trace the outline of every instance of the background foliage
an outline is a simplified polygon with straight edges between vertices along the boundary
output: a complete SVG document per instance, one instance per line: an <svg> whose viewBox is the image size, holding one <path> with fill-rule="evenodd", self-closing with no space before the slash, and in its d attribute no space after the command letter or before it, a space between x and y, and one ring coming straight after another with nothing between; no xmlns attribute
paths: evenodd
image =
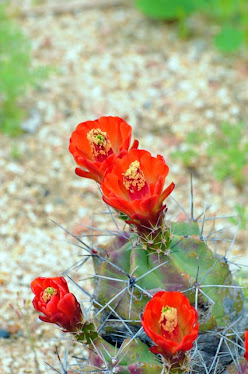
<svg viewBox="0 0 248 374"><path fill-rule="evenodd" d="M13 136L20 134L22 131L20 125L20 123L27 113L23 106L20 105L20 99L26 92L29 87L36 86L38 82L46 76L47 70L43 68L32 68L31 61L31 53L30 44L28 40L7 14L5 7L2 5L0 8L0 128L3 133Z"/></svg>
<svg viewBox="0 0 248 374"><path fill-rule="evenodd" d="M187 36L189 33L189 28L186 22L187 18L193 14L197 13L204 16L206 22L212 21L212 23L217 23L219 26L219 31L215 36L215 44L218 49L223 52L233 52L237 50L243 45L248 45L248 4L246 0L176 0L172 1L168 0L136 0L136 6L146 15L153 18L166 20L169 21L178 21L179 27L179 32L181 36Z"/></svg>

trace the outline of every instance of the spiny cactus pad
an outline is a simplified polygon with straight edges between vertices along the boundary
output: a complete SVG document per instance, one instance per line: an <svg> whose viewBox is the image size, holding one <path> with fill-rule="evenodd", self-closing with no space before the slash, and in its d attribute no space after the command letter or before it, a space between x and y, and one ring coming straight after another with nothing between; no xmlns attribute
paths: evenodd
<svg viewBox="0 0 248 374"><path fill-rule="evenodd" d="M162 252L167 251L169 255L151 253L143 248L142 241L139 241L136 235L115 238L113 243L102 250L102 255L106 257L108 261L103 261L101 265L97 265L95 296L96 300L106 307L100 308L102 316L101 323L109 312L108 305L115 308L116 312L125 320L139 320L143 310L151 295L162 289L169 291L180 291L185 293L192 303L196 305L200 319L201 331L217 328L224 327L242 312L243 302L242 291L234 283L227 263L224 257L214 256L212 252L200 237L199 229L196 222L172 224L170 228L171 238L169 250L161 245Z"/></svg>

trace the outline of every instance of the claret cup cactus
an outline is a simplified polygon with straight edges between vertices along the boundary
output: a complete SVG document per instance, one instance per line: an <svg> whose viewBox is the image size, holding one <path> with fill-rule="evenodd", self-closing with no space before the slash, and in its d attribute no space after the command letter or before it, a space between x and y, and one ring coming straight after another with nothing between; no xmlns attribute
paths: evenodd
<svg viewBox="0 0 248 374"><path fill-rule="evenodd" d="M88 350L88 363L80 365L76 372L148 374L175 373L248 373L248 336L246 330L248 321L241 287L234 282L227 256L218 255L209 248L203 234L205 212L196 220L192 214L185 222L175 222L167 220L166 198L172 193L175 186L168 176L169 168L162 156L152 156L147 150L138 149L137 139L130 148L132 128L119 117L103 117L97 120L80 123L71 136L69 149L77 163L76 174L81 177L95 180L100 188L102 198L118 221L126 221L125 230L118 229L112 241L107 244L92 247L84 242L80 237L73 235L80 246L88 252L87 259L92 258L95 272L92 284L94 291L90 295L80 282L79 289L89 298L91 310L83 313L75 296L70 293L64 277L38 279L32 282L32 289L36 296L33 302L35 309L43 313L43 321L57 324Z"/></svg>

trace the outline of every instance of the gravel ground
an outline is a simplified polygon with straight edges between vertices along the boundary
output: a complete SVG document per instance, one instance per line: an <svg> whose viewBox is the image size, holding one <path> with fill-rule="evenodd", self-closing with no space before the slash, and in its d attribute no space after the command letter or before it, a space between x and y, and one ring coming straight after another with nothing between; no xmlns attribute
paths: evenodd
<svg viewBox="0 0 248 374"><path fill-rule="evenodd" d="M50 66L55 68L39 90L30 92L22 105L32 107L40 117L40 126L15 140L0 134L0 179L1 183L0 208L1 223L0 230L1 249L0 258L0 326L10 332L11 338L0 340L0 372L13 374L32 373L37 374L50 372L44 361L53 364L52 358L58 344L62 353L67 343L56 340L61 338L61 332L52 326L40 323L31 305L30 282L38 276L55 276L80 259L81 249L68 243L72 238L50 220L56 221L75 234L82 234L88 230L82 225L91 225L94 213L94 225L103 228L113 225L109 217L100 213L105 209L96 187L92 181L82 180L74 174L74 162L67 149L70 135L79 122L105 115L116 115L124 118L134 127L134 135L140 139L140 147L165 156L172 170L167 180L176 182L175 198L188 209L189 183L189 172L178 163L172 162L170 155L183 141L186 133L194 129L206 129L209 135L224 119L234 123L246 119L248 110L247 61L243 56L222 56L212 47L211 30L198 19L193 25L197 36L187 41L178 40L175 27L149 20L137 11L127 2L121 6L101 7L102 1L98 0L93 8L56 14L50 11L50 1L42 1L43 10L36 14L37 5L30 0L14 1L9 3L19 16L18 21L24 32L30 37L33 50L34 65ZM214 180L210 167L204 160L200 160L194 177L196 214L201 213L206 202L212 204L208 215L232 215L236 203L246 204L247 186L241 192L229 181L219 183ZM239 233L234 253L245 255L247 234L244 230ZM174 201L168 202L170 216L180 215ZM72 274L77 281L91 270L86 268ZM72 345L71 349L74 355L80 352L80 347ZM231 238L235 231L234 227L227 232L227 237ZM226 223L217 221L216 228L221 228ZM80 295L72 284L71 288L80 300ZM61 10L68 1L60 0ZM17 149L18 157L12 157Z"/></svg>

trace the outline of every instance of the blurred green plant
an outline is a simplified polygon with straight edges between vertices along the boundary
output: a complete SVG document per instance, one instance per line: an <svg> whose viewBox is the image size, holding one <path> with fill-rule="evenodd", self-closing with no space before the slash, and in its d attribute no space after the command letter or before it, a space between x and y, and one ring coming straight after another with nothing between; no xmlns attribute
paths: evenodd
<svg viewBox="0 0 248 374"><path fill-rule="evenodd" d="M136 0L136 6L143 12L148 16L159 19L172 20L180 20L187 17L189 15L202 8L206 4L206 0L172 0L174 1L168 0Z"/></svg>
<svg viewBox="0 0 248 374"><path fill-rule="evenodd" d="M199 159L204 157L208 159L208 163L212 165L214 177L220 181L229 178L241 189L245 182L246 184L247 178L245 171L248 167L248 139L246 135L247 129L243 123L238 123L234 125L227 123L222 123L210 136L200 130L191 132L187 135L182 148L172 153L172 158L181 160L185 167L192 169L192 168L196 168L199 163ZM209 140L206 144L206 149L201 149L200 145L205 139Z"/></svg>
<svg viewBox="0 0 248 374"><path fill-rule="evenodd" d="M163 19L169 21L178 21L179 27L179 35L184 36L190 32L187 29L186 19L191 15L195 13L201 13L206 19L207 23L209 19L220 25L220 32L215 37L215 44L218 49L223 52L233 52L239 49L243 45L248 46L248 4L247 0L165 0L136 0L135 3L137 8L143 12L147 16L157 19ZM181 31L183 28L183 34Z"/></svg>
<svg viewBox="0 0 248 374"><path fill-rule="evenodd" d="M243 269L241 269L234 273L234 280L239 286L243 287L243 290L242 290L245 297L245 304L247 308L248 300L248 282L247 271Z"/></svg>
<svg viewBox="0 0 248 374"><path fill-rule="evenodd" d="M218 130L211 136L207 151L207 155L212 159L213 167L213 172L217 180L222 180L230 177L238 187L242 187L242 185L246 180L244 172L245 167L248 166L248 139L245 135L246 130L244 123L238 123L235 125L231 125L228 123L222 123Z"/></svg>
<svg viewBox="0 0 248 374"><path fill-rule="evenodd" d="M197 131L192 131L187 134L185 139L183 143L183 147L178 149L178 150L171 153L171 157L176 160L182 161L183 165L188 169L193 169L198 165L199 161L199 151L200 145L204 139L205 134L203 132Z"/></svg>
<svg viewBox="0 0 248 374"><path fill-rule="evenodd" d="M216 35L215 40L215 44L218 49L223 52L233 52L238 49L242 45L243 41L243 33L238 29L230 25L225 25L227 26L222 27L221 32Z"/></svg>
<svg viewBox="0 0 248 374"><path fill-rule="evenodd" d="M235 209L237 216L238 217L233 217L229 219L231 223L236 224L240 223L240 229L245 229L247 225L248 219L248 210L247 206L239 204L237 204L235 205Z"/></svg>
<svg viewBox="0 0 248 374"><path fill-rule="evenodd" d="M27 113L20 105L19 100L25 93L28 87L36 86L40 81L46 77L48 73L48 69L44 68L37 68L35 69L31 67L31 58L30 45L28 40L18 28L7 14L5 7L1 4L0 9L0 129L2 132L11 136L18 136L22 131L20 123Z"/></svg>
<svg viewBox="0 0 248 374"><path fill-rule="evenodd" d="M144 14L152 18L165 20L170 21L178 21L179 29L179 35L182 37L187 37L189 34L189 29L186 24L187 17L200 9L205 6L206 0L154 0L136 0L136 4L137 8L141 10Z"/></svg>
<svg viewBox="0 0 248 374"><path fill-rule="evenodd" d="M17 161L21 159L22 157L22 153L19 148L17 144L13 144L11 147L10 152L11 157L15 160Z"/></svg>

